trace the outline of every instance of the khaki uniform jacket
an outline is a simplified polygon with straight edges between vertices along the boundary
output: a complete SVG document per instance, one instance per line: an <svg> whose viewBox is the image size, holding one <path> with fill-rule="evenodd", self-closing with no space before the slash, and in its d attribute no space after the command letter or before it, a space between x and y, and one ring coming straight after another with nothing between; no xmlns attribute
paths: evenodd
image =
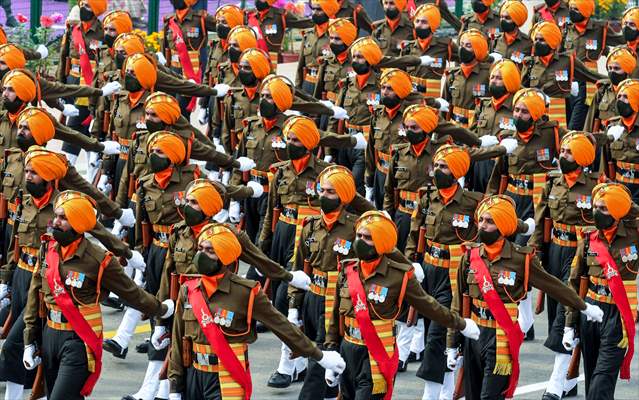
<svg viewBox="0 0 639 400"><path fill-rule="evenodd" d="M68 24L62 38L58 65L56 75L57 81L61 83L66 83L69 72L68 67L73 68L71 65L71 60L75 60L79 61L80 55L72 39L72 33L74 25ZM101 20L96 17L86 31L82 30L82 35L84 39L87 52L90 60L96 61L99 50L102 45L104 34ZM92 82L86 82L86 85L90 85ZM79 82L79 78L76 80Z"/></svg>
<svg viewBox="0 0 639 400"><path fill-rule="evenodd" d="M385 56L399 56L405 41L413 40L413 25L406 11L400 14L400 19L396 28L392 30L387 20L385 19L379 22L374 29L372 36L378 44Z"/></svg>
<svg viewBox="0 0 639 400"><path fill-rule="evenodd" d="M483 97L479 99L475 112L475 117L469 129L474 132L480 137L487 135L491 135L499 137L503 134L510 136L512 132L516 130L515 123L513 116L513 98L514 94L511 94L496 111L492 97Z"/></svg>

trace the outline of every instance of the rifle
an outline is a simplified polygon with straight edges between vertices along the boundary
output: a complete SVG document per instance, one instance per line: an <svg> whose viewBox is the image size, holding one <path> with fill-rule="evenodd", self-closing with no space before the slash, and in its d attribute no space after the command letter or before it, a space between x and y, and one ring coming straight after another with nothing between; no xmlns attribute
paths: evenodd
<svg viewBox="0 0 639 400"><path fill-rule="evenodd" d="M463 384L464 378L464 368L463 364L459 369L453 397L454 400L457 400L464 396L464 388ZM470 296L467 294L463 294L462 310L462 314L463 318L470 318L471 311L470 308Z"/></svg>
<svg viewBox="0 0 639 400"><path fill-rule="evenodd" d="M544 223L543 240L544 244L550 243L551 239L552 223L552 219L548 217L544 218ZM537 315L541 314L544 310L545 306L545 297L544 292L540 290L536 299L535 314Z"/></svg>
<svg viewBox="0 0 639 400"><path fill-rule="evenodd" d="M146 250L149 248L152 242L152 227L149 221L148 213L146 211L144 203L145 199L145 190L142 184L139 188L140 195L138 199L141 209L140 207L141 230L143 246Z"/></svg>
<svg viewBox="0 0 639 400"><path fill-rule="evenodd" d="M179 274L172 272L170 276L170 284L169 295L170 299L176 302L179 294L180 283L179 282ZM167 379L168 374L168 370L170 358L170 349L166 356L159 374L160 380Z"/></svg>
<svg viewBox="0 0 639 400"><path fill-rule="evenodd" d="M44 367L42 361L37 368L35 379L32 386L32 390L29 399L32 400L36 400L45 396L44 383ZM39 298L38 307L38 316L40 320L42 332L44 330L44 326L46 319L46 307L44 297L44 293L41 289L38 293ZM39 258L40 256L40 265L44 265L43 261L46 253L47 243L44 235L41 240L41 244Z"/></svg>
<svg viewBox="0 0 639 400"><path fill-rule="evenodd" d="M573 350L573 351L569 366L566 376L566 379L570 380L578 377L579 373L579 369L581 357L581 345L582 344L578 343ZM579 286L579 295L582 299L586 297L588 290L589 278L585 276L581 276Z"/></svg>

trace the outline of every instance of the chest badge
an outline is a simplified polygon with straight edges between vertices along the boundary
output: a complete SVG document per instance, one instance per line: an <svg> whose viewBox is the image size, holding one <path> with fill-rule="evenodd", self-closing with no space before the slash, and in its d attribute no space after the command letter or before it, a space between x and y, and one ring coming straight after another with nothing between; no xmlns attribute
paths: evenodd
<svg viewBox="0 0 639 400"><path fill-rule="evenodd" d="M516 130L515 123L513 118L503 117L499 119L499 127L500 129L509 130Z"/></svg>
<svg viewBox="0 0 639 400"><path fill-rule="evenodd" d="M510 59L515 62L519 64L523 62L524 54L520 51L515 51L511 54Z"/></svg>
<svg viewBox="0 0 639 400"><path fill-rule="evenodd" d="M286 143L284 141L282 137L278 136L273 136L271 140L272 140L271 147L277 149L283 149L286 147Z"/></svg>
<svg viewBox="0 0 639 400"><path fill-rule="evenodd" d="M375 106L379 105L380 99L380 94L375 93L371 93L367 95L367 105L371 106Z"/></svg>
<svg viewBox="0 0 639 400"><path fill-rule="evenodd" d="M271 24L273 25L269 25L265 26L264 33L268 35L272 35L277 34L278 30L278 28L276 24Z"/></svg>
<svg viewBox="0 0 639 400"><path fill-rule="evenodd" d="M369 288L368 298L369 300L374 301L379 303L383 303L386 299L388 291L388 289L389 288L374 284Z"/></svg>
<svg viewBox="0 0 639 400"><path fill-rule="evenodd" d="M316 186L314 181L307 181L306 184L306 188L305 193L310 196L314 196L316 193Z"/></svg>
<svg viewBox="0 0 639 400"><path fill-rule="evenodd" d="M351 242L344 239L340 239L338 238L335 242L333 246L333 251L338 253L340 254L347 255L349 252L352 245Z"/></svg>
<svg viewBox="0 0 639 400"><path fill-rule="evenodd" d="M594 39L590 39L586 40L585 48L588 50L597 50L598 46L598 40Z"/></svg>
<svg viewBox="0 0 639 400"><path fill-rule="evenodd" d="M461 214L454 214L453 216L452 223L453 227L468 228L470 220L470 216Z"/></svg>
<svg viewBox="0 0 639 400"><path fill-rule="evenodd" d="M591 204L591 196L583 195L579 195L576 200L576 204L577 208L584 209L591 209L592 205Z"/></svg>
<svg viewBox="0 0 639 400"><path fill-rule="evenodd" d="M620 250L620 253L622 261L625 262L633 261L638 259L637 249L635 245L634 245L627 247Z"/></svg>
<svg viewBox="0 0 639 400"><path fill-rule="evenodd" d="M234 316L234 312L217 307L215 311L215 315L213 319L213 322L219 325L223 326L230 327L231 324Z"/></svg>
<svg viewBox="0 0 639 400"><path fill-rule="evenodd" d="M484 84L474 84L472 90L473 96L477 97L481 97L485 96L486 92L486 85Z"/></svg>
<svg viewBox="0 0 639 400"><path fill-rule="evenodd" d="M515 284L516 274L514 271L500 271L498 274L498 283L504 285L508 286L512 286Z"/></svg>
<svg viewBox="0 0 639 400"><path fill-rule="evenodd" d="M73 271L69 271L66 276L65 283L68 286L77 288L81 288L85 279L85 274L83 273Z"/></svg>
<svg viewBox="0 0 639 400"><path fill-rule="evenodd" d="M556 70L555 73L555 79L556 81L560 81L567 82L569 79L569 75L568 70Z"/></svg>
<svg viewBox="0 0 639 400"><path fill-rule="evenodd" d="M550 159L550 149L546 148L542 148L544 149L538 149L536 152L537 161L549 161Z"/></svg>
<svg viewBox="0 0 639 400"><path fill-rule="evenodd" d="M202 309L201 312L201 316L200 323L203 328L214 322L212 318Z"/></svg>

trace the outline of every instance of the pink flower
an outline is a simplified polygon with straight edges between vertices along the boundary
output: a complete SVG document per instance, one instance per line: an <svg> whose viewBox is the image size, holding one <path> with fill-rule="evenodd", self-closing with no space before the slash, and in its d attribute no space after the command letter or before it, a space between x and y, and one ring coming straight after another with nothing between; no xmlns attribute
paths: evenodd
<svg viewBox="0 0 639 400"><path fill-rule="evenodd" d="M50 16L53 20L55 24L58 24L64 21L64 15L60 14L62 13L54 13L50 15L52 16Z"/></svg>
<svg viewBox="0 0 639 400"><path fill-rule="evenodd" d="M28 18L24 15L20 13L19 12L16 16L17 20L21 23L25 23L28 22Z"/></svg>
<svg viewBox="0 0 639 400"><path fill-rule="evenodd" d="M287 2L286 0L276 0L272 5L272 7L279 8L283 8L286 6Z"/></svg>
<svg viewBox="0 0 639 400"><path fill-rule="evenodd" d="M42 15L40 18L40 23L42 27L46 28L50 28L54 23L54 21L52 17L50 16Z"/></svg>

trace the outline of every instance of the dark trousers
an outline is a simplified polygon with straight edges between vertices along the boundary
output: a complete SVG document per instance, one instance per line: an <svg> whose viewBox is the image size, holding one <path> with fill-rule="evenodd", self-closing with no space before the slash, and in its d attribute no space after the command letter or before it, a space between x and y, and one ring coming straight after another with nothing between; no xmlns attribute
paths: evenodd
<svg viewBox="0 0 639 400"><path fill-rule="evenodd" d="M384 187L386 178L386 174L383 173L376 169L375 172L373 184L374 202L376 209L381 210L383 209L384 191Z"/></svg>
<svg viewBox="0 0 639 400"><path fill-rule="evenodd" d="M296 225L278 221L273 236L270 258L276 262L290 270L290 261L293 255ZM283 281L273 281L271 285L273 295L271 300L276 309L286 316L288 312L288 299L287 297L288 283Z"/></svg>
<svg viewBox="0 0 639 400"><path fill-rule="evenodd" d="M410 232L411 220L411 215L401 211L397 210L395 212L394 221L397 227L398 239L396 247L402 252L404 252L407 242L408 236Z"/></svg>
<svg viewBox="0 0 639 400"><path fill-rule="evenodd" d="M89 375L85 344L74 331L63 331L52 329L47 326L43 335L42 360L44 366L45 390L48 400L79 400L84 399L80 392Z"/></svg>
<svg viewBox="0 0 639 400"><path fill-rule="evenodd" d="M555 352L566 354L571 354L572 352L566 350L562 344L563 334L565 322L565 310L564 306L551 297L546 296L546 307L548 319L548 337L543 345ZM549 247L548 262L546 268L549 273L565 283L569 280L571 264L576 252L576 248L561 246L551 242Z"/></svg>
<svg viewBox="0 0 639 400"><path fill-rule="evenodd" d="M495 160L483 160L479 161L474 161L471 166L471 170L469 172L470 179L469 182L469 190L475 191L481 193L485 193L488 185L488 182L492 173L495 164Z"/></svg>
<svg viewBox="0 0 639 400"><path fill-rule="evenodd" d="M579 94L576 96L569 96L569 108L567 111L568 128L571 130L582 130L584 125L588 109L586 102L586 82L579 82Z"/></svg>
<svg viewBox="0 0 639 400"><path fill-rule="evenodd" d="M163 267L167 252L168 249L151 244L148 253L146 262L147 266L145 270L145 290L155 296L159 290ZM151 361L163 361L166 357L168 348L161 350L156 350L153 346L149 346L148 351L148 359ZM149 320L151 324L151 333L155 325L155 318L150 318Z"/></svg>
<svg viewBox="0 0 639 400"><path fill-rule="evenodd" d="M260 230L261 231L268 204L268 193L264 193L260 198L248 198L243 201L245 225L245 231L251 240L256 244ZM257 273L257 269L251 265L248 270L246 277L249 279L258 281L263 285L266 278Z"/></svg>
<svg viewBox="0 0 639 400"><path fill-rule="evenodd" d="M67 126L89 137L89 125L83 125L83 122L88 118L90 114L90 109L86 106L76 106L79 111L79 115L75 117L68 117L66 123ZM81 148L72 143L64 142L62 146L62 150L66 152L77 156L80 152ZM79 84L80 80L81 79L69 76L66 82L68 84ZM73 99L65 99L68 103L73 101Z"/></svg>
<svg viewBox="0 0 639 400"><path fill-rule="evenodd" d="M213 400L222 400L219 378L218 374L214 372L206 372L198 370L191 366L186 370L186 387L184 399L187 400L198 400L202 399Z"/></svg>
<svg viewBox="0 0 639 400"><path fill-rule="evenodd" d="M464 374L464 384L465 396L467 400L501 400L505 398L503 393L508 386L510 376L506 375L497 375L493 374L496 360L496 329L480 327L480 337L477 341L464 338L463 356Z"/></svg>
<svg viewBox="0 0 639 400"><path fill-rule="evenodd" d="M348 149L338 149L337 154L336 163L350 169L353 175L355 181L357 192L362 195L365 195L364 178L365 171L364 150Z"/></svg>
<svg viewBox="0 0 639 400"><path fill-rule="evenodd" d="M346 368L342 374L340 386L340 392L342 400L359 400L382 399L384 394L372 395L373 384L368 351L367 347L362 345L357 345L343 340L340 347L340 353L346 363Z"/></svg>

